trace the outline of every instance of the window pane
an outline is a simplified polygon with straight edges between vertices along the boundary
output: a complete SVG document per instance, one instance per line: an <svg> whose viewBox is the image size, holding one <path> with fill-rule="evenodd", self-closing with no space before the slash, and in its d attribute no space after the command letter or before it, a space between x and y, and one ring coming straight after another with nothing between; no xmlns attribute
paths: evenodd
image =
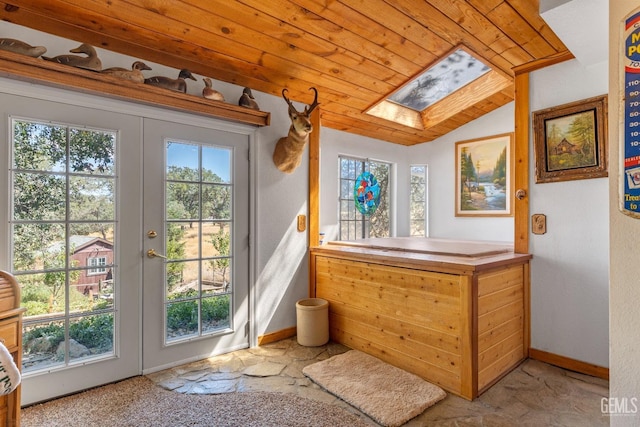
<svg viewBox="0 0 640 427"><path fill-rule="evenodd" d="M70 177L69 183L70 187L70 220L91 220L102 221L109 220L113 221L115 217L114 188L114 180L110 178L93 178L81 176Z"/></svg>
<svg viewBox="0 0 640 427"><path fill-rule="evenodd" d="M168 180L184 181L199 182L199 158L198 145L173 142L167 142L167 172L166 176Z"/></svg>
<svg viewBox="0 0 640 427"><path fill-rule="evenodd" d="M21 307L26 308L25 319L32 316L51 316L59 314L64 315L64 304L66 296L65 289L65 272L26 274L18 276L21 289Z"/></svg>
<svg viewBox="0 0 640 427"><path fill-rule="evenodd" d="M202 294L217 294L225 292L232 292L231 275L232 261L230 257L222 257L203 262L202 283Z"/></svg>
<svg viewBox="0 0 640 427"><path fill-rule="evenodd" d="M208 258L216 256L229 256L231 253L231 225L226 222L216 222L212 223L203 223L203 227L202 258Z"/></svg>
<svg viewBox="0 0 640 427"><path fill-rule="evenodd" d="M51 172L62 172L66 170L66 149L67 143L66 128L61 126L47 125L34 122L20 121L15 120L13 123L13 168L21 170L35 170Z"/></svg>
<svg viewBox="0 0 640 427"><path fill-rule="evenodd" d="M13 173L13 186L14 190L13 199L13 218L16 220L64 220L66 213L66 181L64 176L35 173Z"/></svg>
<svg viewBox="0 0 640 427"><path fill-rule="evenodd" d="M411 169L410 196L410 236L426 236L427 194L427 174L427 165L413 165Z"/></svg>
<svg viewBox="0 0 640 427"><path fill-rule="evenodd" d="M203 333L217 331L215 330L225 329L230 327L230 299L229 295L221 295L210 298L206 298L202 300L202 311Z"/></svg>
<svg viewBox="0 0 640 427"><path fill-rule="evenodd" d="M227 185L203 185L203 190L202 202L203 208L202 217L208 219L231 219L231 187Z"/></svg>
<svg viewBox="0 0 640 427"><path fill-rule="evenodd" d="M114 175L114 167L116 134L113 132L71 128L69 131L70 162L69 171L75 173L110 175Z"/></svg>
<svg viewBox="0 0 640 427"><path fill-rule="evenodd" d="M166 196L167 202L167 219L198 219L200 216L200 185L181 182L173 182L167 184Z"/></svg>
<svg viewBox="0 0 640 427"><path fill-rule="evenodd" d="M22 367L24 373L57 366L65 365L64 348L62 348L61 355L58 354L59 346L64 343L65 337L65 329L63 321L43 321L45 322L31 323L25 322L23 332L23 352Z"/></svg>
<svg viewBox="0 0 640 427"><path fill-rule="evenodd" d="M231 183L231 150L226 148L210 147L202 147L202 167L203 171L202 182Z"/></svg>
<svg viewBox="0 0 640 427"><path fill-rule="evenodd" d="M166 224L167 229L166 234L166 255L168 259L177 260L191 258L197 258L199 255L199 223L193 222L170 222Z"/></svg>
<svg viewBox="0 0 640 427"><path fill-rule="evenodd" d="M70 278L71 280L69 290L70 312L75 314L85 312L91 312L100 310L111 309L114 307L113 293L114 285L114 281L112 278L114 275L114 267L108 267L102 272L90 274L87 269L73 271Z"/></svg>
<svg viewBox="0 0 640 427"><path fill-rule="evenodd" d="M107 314L93 315L71 320L69 329L70 339L69 353L68 356L71 362L89 357L93 357L97 355L109 355L113 354L114 330L114 318L112 313ZM65 349L58 349L59 356Z"/></svg>
<svg viewBox="0 0 640 427"><path fill-rule="evenodd" d="M46 269L64 268L66 261L66 251L65 228L63 224L57 223L44 223L30 224L15 224L13 227L13 272L28 270L34 271Z"/></svg>
<svg viewBox="0 0 640 427"><path fill-rule="evenodd" d="M190 301L186 301L167 304L166 319L167 317L167 334L166 338L168 342L195 335L198 333L198 306L197 301L192 300Z"/></svg>
<svg viewBox="0 0 640 427"><path fill-rule="evenodd" d="M191 297L197 294L199 290L199 277L200 261L186 261L184 262L172 262L167 264L167 285L166 292L168 300L187 298Z"/></svg>

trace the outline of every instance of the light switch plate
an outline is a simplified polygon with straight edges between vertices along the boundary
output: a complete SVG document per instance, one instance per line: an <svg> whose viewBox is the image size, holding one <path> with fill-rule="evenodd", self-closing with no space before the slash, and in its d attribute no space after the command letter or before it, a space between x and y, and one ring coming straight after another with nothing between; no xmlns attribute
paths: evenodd
<svg viewBox="0 0 640 427"><path fill-rule="evenodd" d="M532 230L533 234L537 234L538 235L547 233L546 232L546 216L543 214L536 214L532 215Z"/></svg>
<svg viewBox="0 0 640 427"><path fill-rule="evenodd" d="M300 232L302 232L306 230L306 215L298 215L297 218L297 230Z"/></svg>

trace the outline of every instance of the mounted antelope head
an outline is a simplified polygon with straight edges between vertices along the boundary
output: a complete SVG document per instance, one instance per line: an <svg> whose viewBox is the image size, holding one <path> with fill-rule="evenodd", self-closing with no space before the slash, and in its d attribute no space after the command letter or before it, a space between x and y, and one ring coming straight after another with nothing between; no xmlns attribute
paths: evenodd
<svg viewBox="0 0 640 427"><path fill-rule="evenodd" d="M300 164L305 145L308 141L309 137L308 135L314 130L310 118L312 111L319 105L317 101L318 93L315 87L309 88L315 92L315 97L313 103L305 108L303 112L298 112L286 95L287 89L283 89L282 96L289 106L288 113L291 121L291 125L287 136L279 139L276 145L273 155L273 161L277 168L283 172L288 173L292 173Z"/></svg>

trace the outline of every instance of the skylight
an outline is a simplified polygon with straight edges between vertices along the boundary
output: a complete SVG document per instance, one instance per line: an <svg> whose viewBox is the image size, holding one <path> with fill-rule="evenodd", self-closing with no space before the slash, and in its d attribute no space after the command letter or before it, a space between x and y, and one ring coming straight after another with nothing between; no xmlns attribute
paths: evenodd
<svg viewBox="0 0 640 427"><path fill-rule="evenodd" d="M400 125L420 130L424 130L455 116L466 109L514 85L512 76L484 57L480 56L464 45L458 45L414 78L364 111L369 115L388 120Z"/></svg>
<svg viewBox="0 0 640 427"><path fill-rule="evenodd" d="M490 67L463 49L458 49L426 70L399 90L391 95L387 100L417 111L421 111L490 71Z"/></svg>

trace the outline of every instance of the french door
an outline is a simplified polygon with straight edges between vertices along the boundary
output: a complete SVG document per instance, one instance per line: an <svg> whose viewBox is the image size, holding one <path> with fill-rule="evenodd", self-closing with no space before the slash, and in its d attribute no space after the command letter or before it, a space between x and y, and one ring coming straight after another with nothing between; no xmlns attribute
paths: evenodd
<svg viewBox="0 0 640 427"><path fill-rule="evenodd" d="M150 119L137 116L0 93L0 135L0 171L0 267L15 274L22 288L22 306L28 309L24 316L22 405L29 404L196 359L248 346L248 155L248 136Z"/></svg>
<svg viewBox="0 0 640 427"><path fill-rule="evenodd" d="M144 235L143 372L149 372L187 361L249 347L248 320L249 247L248 136L215 130L146 119L144 126Z"/></svg>
<svg viewBox="0 0 640 427"><path fill-rule="evenodd" d="M0 163L1 226L0 231L0 267L14 274L21 286L21 306L27 309L24 316L22 404L29 404L139 374L141 353L140 288L142 269L140 261L141 176L140 119L136 117L14 95L0 94L2 137Z"/></svg>

